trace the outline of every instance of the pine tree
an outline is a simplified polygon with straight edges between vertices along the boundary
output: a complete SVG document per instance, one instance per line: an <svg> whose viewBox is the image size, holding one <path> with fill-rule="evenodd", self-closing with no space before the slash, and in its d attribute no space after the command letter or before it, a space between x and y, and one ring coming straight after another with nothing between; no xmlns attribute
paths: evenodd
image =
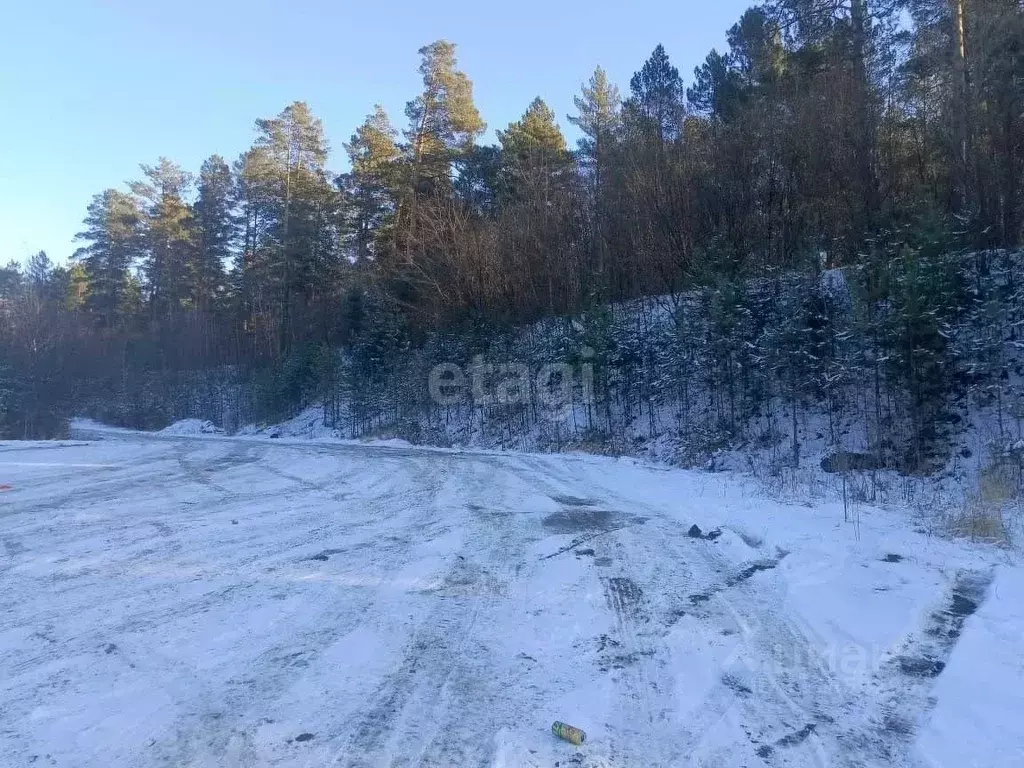
<svg viewBox="0 0 1024 768"><path fill-rule="evenodd" d="M424 289L435 294L449 276L441 274L449 267L441 267L458 249L453 240L465 236L466 212L454 204L454 176L459 165L472 157L476 139L486 129L473 100L472 82L457 67L454 44L443 40L420 49L423 89L419 96L408 103L405 111L410 124L405 133L407 141L405 163L408 169L397 212L390 260L382 269L402 303L410 307L422 305Z"/></svg>
<svg viewBox="0 0 1024 768"><path fill-rule="evenodd" d="M144 247L142 270L146 280L146 292L152 317L176 318L182 310L188 294L188 274L195 247L191 208L186 200L192 181L191 176L166 158L161 158L156 166L141 165L147 181L133 182L130 186L142 213L142 236Z"/></svg>
<svg viewBox="0 0 1024 768"><path fill-rule="evenodd" d="M701 66L695 69L693 85L687 89L687 100L691 108L699 113L720 119L729 119L731 115L731 108L735 103L739 86L728 55L721 54L716 50L712 50Z"/></svg>
<svg viewBox="0 0 1024 768"><path fill-rule="evenodd" d="M49 305L55 308L61 308L68 286L68 274L66 269L55 266L45 251L39 251L30 258L24 272L26 287L33 303L37 305Z"/></svg>
<svg viewBox="0 0 1024 768"><path fill-rule="evenodd" d="M594 190L602 189L603 175L619 133L621 123L620 110L620 98L618 88L609 82L605 71L598 65L587 84L582 85L581 95L574 97L574 103L578 114L567 119L583 133L578 143L580 156L591 171Z"/></svg>
<svg viewBox="0 0 1024 768"><path fill-rule="evenodd" d="M72 261L67 268L66 283L66 289L63 295L63 307L70 311L78 311L84 309L88 290L88 274L84 265L81 261Z"/></svg>
<svg viewBox="0 0 1024 768"><path fill-rule="evenodd" d="M421 184L437 185L450 179L451 164L461 156L467 154L486 127L480 116L473 99L472 83L464 73L457 69L454 44L441 40L419 49L422 62L419 70L423 80L423 90L417 98L408 103L405 111L410 124L405 134L409 143L410 159L413 172L413 186L417 191Z"/></svg>
<svg viewBox="0 0 1024 768"><path fill-rule="evenodd" d="M13 260L8 263L6 267L0 267L0 298L8 300L12 300L20 294L23 282L23 276L21 270L21 266L19 262Z"/></svg>
<svg viewBox="0 0 1024 768"><path fill-rule="evenodd" d="M114 189L109 189L94 197L88 208L84 229L76 238L90 243L75 251L75 258L84 268L88 283L83 305L101 327L112 328L123 320L130 308L131 294L129 279L129 270L141 256L142 239L141 234L142 215L134 197Z"/></svg>
<svg viewBox="0 0 1024 768"><path fill-rule="evenodd" d="M737 118L742 108L748 105L755 91L773 86L784 76L787 55L782 43L781 32L763 8L751 8L741 18L726 34L730 49L725 55L712 50L702 65L695 70L693 84L687 91L687 99L690 106L699 112L727 122Z"/></svg>
<svg viewBox="0 0 1024 768"><path fill-rule="evenodd" d="M567 182L572 163L563 134L556 122L553 111L538 97L534 99L520 120L510 123L506 130L498 132L502 155L501 187L505 196L511 199L522 199L537 196L542 200L548 200L555 190Z"/></svg>
<svg viewBox="0 0 1024 768"><path fill-rule="evenodd" d="M293 102L275 118L256 120L258 139L238 164L239 190L246 226L240 289L245 302L264 319L253 322L265 332L267 352L284 355L298 337L303 324L311 322L311 314L316 313L320 323L325 306L321 303L331 286L338 259L339 198L326 170L329 148L321 121L313 116L305 102Z"/></svg>
<svg viewBox="0 0 1024 768"><path fill-rule="evenodd" d="M829 137L843 153L845 185L854 187L855 199L850 211L852 238L867 236L876 227L881 202L877 169L876 149L882 109L879 84L894 74L880 67L884 59L878 56L883 34L893 33L893 20L906 4L879 0L772 0L766 7L786 27L810 59L819 59L813 67L833 91L838 87L842 89L844 98L832 108L842 110L843 135Z"/></svg>
<svg viewBox="0 0 1024 768"><path fill-rule="evenodd" d="M677 69L672 65L663 46L658 44L639 72L635 73L630 83L631 95L624 107L634 125L642 131L650 131L662 142L673 141L680 136L685 109L685 93L682 80Z"/></svg>
<svg viewBox="0 0 1024 768"><path fill-rule="evenodd" d="M225 283L225 270L235 256L238 233L235 194L235 184L230 168L220 155L211 155L201 166L198 183L198 194L193 210L196 244L189 272L190 292L193 305L205 312L211 311L222 294Z"/></svg>
<svg viewBox="0 0 1024 768"><path fill-rule="evenodd" d="M747 89L768 86L777 82L785 73L787 53L783 45L782 34L777 23L771 18L763 7L756 7L747 10L740 19L726 34L730 49L728 58L730 67L738 75L740 87Z"/></svg>
<svg viewBox="0 0 1024 768"><path fill-rule="evenodd" d="M498 194L499 178L501 171L501 151L499 147L478 145L473 147L469 153L458 160L454 191L457 198L472 211L479 215L493 215L495 211L495 202Z"/></svg>
<svg viewBox="0 0 1024 768"><path fill-rule="evenodd" d="M609 225L609 214L612 204L607 200L611 170L616 147L621 137L621 104L618 88L608 81L605 71L598 65L587 84L582 85L581 95L574 97L574 104L578 114L567 119L578 127L583 135L578 142L578 156L589 181L592 218L591 230L592 236L591 252L599 282L603 280L608 257Z"/></svg>
<svg viewBox="0 0 1024 768"><path fill-rule="evenodd" d="M400 150L396 142L397 133L382 106L378 104L345 146L351 165L351 171L341 181L349 197L352 239L352 257L358 260L365 260L373 256L375 240L386 238L390 230L400 183Z"/></svg>
<svg viewBox="0 0 1024 768"><path fill-rule="evenodd" d="M25 275L30 285L37 291L48 282L51 277L53 270L53 264L49 257L45 251L39 251L30 258L26 267Z"/></svg>

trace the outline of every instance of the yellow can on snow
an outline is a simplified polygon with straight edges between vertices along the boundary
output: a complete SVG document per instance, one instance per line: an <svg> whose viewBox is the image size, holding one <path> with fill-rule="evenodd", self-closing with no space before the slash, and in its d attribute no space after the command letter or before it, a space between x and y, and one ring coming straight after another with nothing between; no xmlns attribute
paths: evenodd
<svg viewBox="0 0 1024 768"><path fill-rule="evenodd" d="M586 735L583 730L559 721L555 721L552 726L552 731L554 735L560 738L576 745L580 745L585 741Z"/></svg>

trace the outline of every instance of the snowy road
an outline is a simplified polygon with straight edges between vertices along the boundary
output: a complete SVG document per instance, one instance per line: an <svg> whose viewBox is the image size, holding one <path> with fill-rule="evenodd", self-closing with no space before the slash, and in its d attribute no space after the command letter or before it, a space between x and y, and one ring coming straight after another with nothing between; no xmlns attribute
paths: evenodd
<svg viewBox="0 0 1024 768"><path fill-rule="evenodd" d="M496 455L261 440L157 438L111 432L88 444L0 444L0 553L0 766L672 766L993 766L1022 764L1024 740L1015 724L1024 708L1020 633L1024 587L1019 568L985 552L915 533L891 515L866 510L859 540L834 505L790 506L762 500L732 479L594 458ZM579 748L554 739L548 729L557 718L587 730L588 741ZM984 751L964 752L966 736L988 740ZM688 536L693 522L714 538Z"/></svg>

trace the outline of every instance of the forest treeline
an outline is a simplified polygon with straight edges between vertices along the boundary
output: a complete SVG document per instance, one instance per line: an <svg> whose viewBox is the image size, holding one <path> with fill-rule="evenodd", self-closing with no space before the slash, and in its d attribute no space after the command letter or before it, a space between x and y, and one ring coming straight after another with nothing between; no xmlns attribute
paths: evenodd
<svg viewBox="0 0 1024 768"><path fill-rule="evenodd" d="M900 422L901 451L920 459L951 401L973 386L1001 399L1016 335L1017 262L1007 254L1024 238L1024 10L1019 0L773 0L745 12L716 51L685 81L660 44L621 91L598 66L584 83L567 118L582 138L570 148L552 110L538 97L488 145L469 75L459 68L454 44L441 40L420 49L422 89L397 116L376 106L344 145L349 171L334 173L323 125L301 101L257 123L253 146L232 161L214 154L194 173L162 157L125 186L101 191L87 207L79 248L66 266L54 266L45 253L0 270L0 432L17 437L52 434L67 414L86 411L132 426L155 427L204 407L235 423L286 417L310 402L327 402L366 429L422 402L427 371L411 360L494 353L514 329L562 317L566 331L545 353L571 361L583 344L595 351L599 407L588 417L587 430L604 435L648 407L653 431L659 404L706 397L717 429L727 436L772 398L792 404L793 460L798 462L796 411L809 399L839 407L836 393L857 383L861 413L879 447ZM954 326L967 318L993 339L973 357L958 356ZM643 322L645 298L667 297L669 325ZM847 299L821 289L825 270L842 270ZM687 404L671 427L689 431Z"/></svg>

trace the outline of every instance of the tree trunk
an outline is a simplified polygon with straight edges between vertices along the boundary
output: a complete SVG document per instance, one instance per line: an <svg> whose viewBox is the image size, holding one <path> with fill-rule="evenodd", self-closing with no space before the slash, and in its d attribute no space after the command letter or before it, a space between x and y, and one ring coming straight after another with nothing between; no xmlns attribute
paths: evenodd
<svg viewBox="0 0 1024 768"><path fill-rule="evenodd" d="M953 120L954 160L954 196L953 207L956 212L962 213L971 209L973 202L970 178L970 144L967 58L965 28L965 0L949 0L953 33L953 43L952 60L954 98Z"/></svg>
<svg viewBox="0 0 1024 768"><path fill-rule="evenodd" d="M855 237L864 235L871 226L879 207L879 197L873 155L876 144L877 128L872 105L872 87L868 67L870 19L866 0L851 0L852 48L855 96L854 101L856 128L854 152L855 171L860 193L860 213L854 223L856 228Z"/></svg>

